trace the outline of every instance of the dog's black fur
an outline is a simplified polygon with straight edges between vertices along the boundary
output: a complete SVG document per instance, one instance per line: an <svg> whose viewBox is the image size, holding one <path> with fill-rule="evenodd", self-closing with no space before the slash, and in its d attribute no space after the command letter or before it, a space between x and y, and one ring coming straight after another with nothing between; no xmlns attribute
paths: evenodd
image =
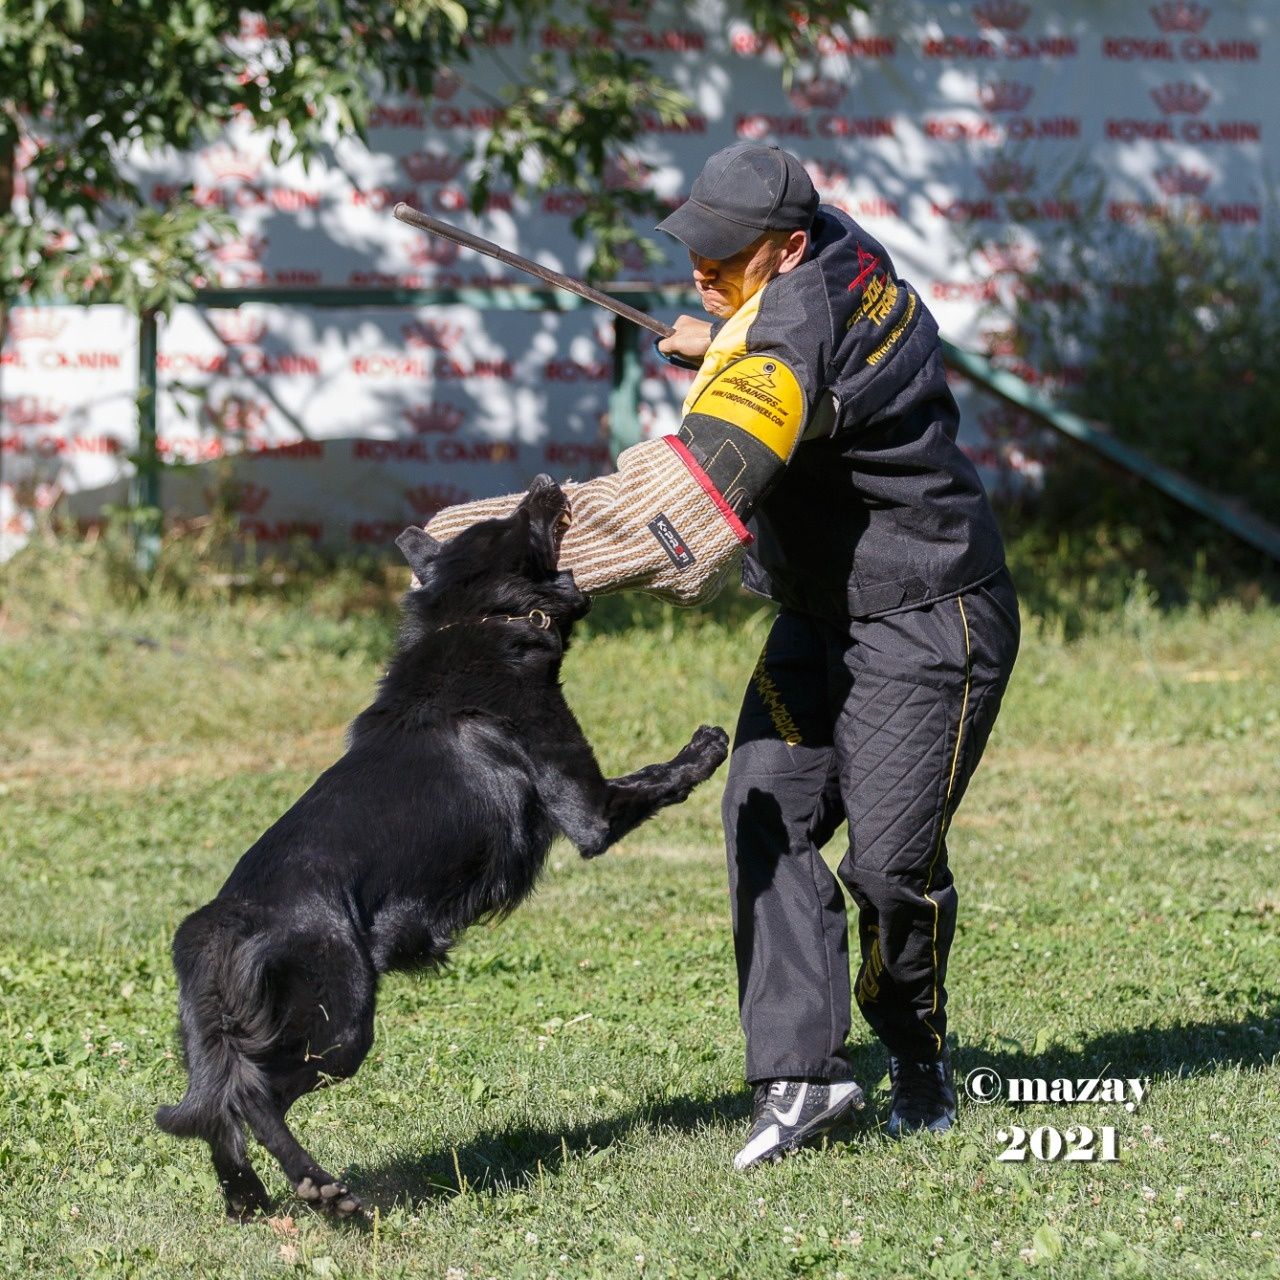
<svg viewBox="0 0 1280 1280"><path fill-rule="evenodd" d="M563 493L548 477L539 477L513 515L474 526L443 546L415 528L398 539L422 586L406 595L400 642L374 702L351 724L347 752L242 857L216 899L182 921L172 949L179 979L181 1034L190 1081L183 1100L156 1113L163 1131L207 1140L230 1217L243 1218L268 1207L267 1191L247 1159L245 1128L278 1160L298 1195L343 1216L359 1212L358 1199L299 1144L284 1122L290 1104L328 1079L352 1076L372 1046L376 986L381 972L440 963L458 932L481 918L508 913L532 890L555 833L564 833L586 857L595 857L660 807L681 801L726 758L724 730L702 726L673 760L606 781L560 689L559 672L573 623L590 609L589 601L555 565L567 508Z"/></svg>

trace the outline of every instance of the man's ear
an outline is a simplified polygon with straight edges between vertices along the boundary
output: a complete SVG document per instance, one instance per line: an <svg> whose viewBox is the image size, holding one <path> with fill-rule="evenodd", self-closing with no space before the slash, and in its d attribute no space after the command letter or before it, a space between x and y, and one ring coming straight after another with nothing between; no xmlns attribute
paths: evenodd
<svg viewBox="0 0 1280 1280"><path fill-rule="evenodd" d="M433 576L433 561L442 548L442 544L420 527L410 526L397 537L396 544L406 559L422 587L427 586Z"/></svg>

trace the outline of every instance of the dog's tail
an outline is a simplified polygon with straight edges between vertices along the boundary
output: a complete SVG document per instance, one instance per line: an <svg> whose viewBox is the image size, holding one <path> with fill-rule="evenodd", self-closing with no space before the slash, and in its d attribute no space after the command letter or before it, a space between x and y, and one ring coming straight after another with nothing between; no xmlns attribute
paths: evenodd
<svg viewBox="0 0 1280 1280"><path fill-rule="evenodd" d="M189 1079L186 1094L176 1105L159 1107L155 1117L158 1128L174 1136L203 1138L239 1162L244 1159L244 1126L250 1113L258 1110L270 1098L267 1078L259 1063L279 1037L280 1029L270 990L271 953L267 934L245 908L216 901L187 917L177 932L172 950L180 988L180 1026Z"/></svg>

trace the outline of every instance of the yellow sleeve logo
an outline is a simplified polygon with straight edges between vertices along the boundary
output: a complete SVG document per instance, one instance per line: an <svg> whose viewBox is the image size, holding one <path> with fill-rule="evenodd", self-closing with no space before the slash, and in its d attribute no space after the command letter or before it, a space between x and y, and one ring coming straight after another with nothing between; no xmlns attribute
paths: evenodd
<svg viewBox="0 0 1280 1280"><path fill-rule="evenodd" d="M759 440L782 460L788 460L802 432L805 414L804 397L796 376L785 363L772 356L749 356L735 362L716 375L687 410L717 418L738 427Z"/></svg>

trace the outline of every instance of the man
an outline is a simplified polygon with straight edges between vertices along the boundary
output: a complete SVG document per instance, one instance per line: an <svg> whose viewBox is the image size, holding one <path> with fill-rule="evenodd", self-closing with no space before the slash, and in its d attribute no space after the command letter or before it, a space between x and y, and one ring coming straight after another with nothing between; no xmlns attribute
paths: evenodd
<svg viewBox="0 0 1280 1280"><path fill-rule="evenodd" d="M860 1011L889 1052L891 1134L948 1129L955 1118L956 1097L946 1039L946 964L955 926L956 896L947 856L945 832L984 748L1018 649L1018 611L996 523L976 472L955 442L959 414L946 382L935 321L878 243L844 213L820 203L799 159L776 147L743 142L709 157L686 202L658 226L688 248L696 287L713 322L683 315L658 350L697 371L678 435L624 452L617 475L577 487L561 560L588 591L634 586L687 601L703 599L744 543L743 584L782 606L751 678L740 715L723 806L747 1079L755 1088L751 1131L734 1164L742 1170L818 1137L864 1099L849 1067L850 978L843 882L857 905L861 959L854 990ZM818 852L847 816L850 845L835 878ZM437 518L445 535L489 511L471 503Z"/></svg>
<svg viewBox="0 0 1280 1280"><path fill-rule="evenodd" d="M757 1088L751 1133L735 1164L745 1168L819 1134L862 1098L844 1058L850 1007L845 911L840 886L817 852L847 815L850 847L838 870L857 906L861 962L854 990L861 1012L890 1052L891 1133L947 1129L957 1104L946 1042L945 975L957 904L946 851L945 832L991 729L1018 647L1017 604L996 525L976 472L955 443L958 415L944 376L936 325L914 290L896 275L886 251L849 217L819 202L800 161L777 148L741 143L710 157L685 203L659 225L689 250L695 284L714 323L683 316L659 350L699 366L681 433L722 492L727 492L718 420L699 415L707 387L740 361L765 356L793 375L805 398L796 445L748 503L757 540L745 557L744 584L782 605L743 702L723 805L748 1079Z"/></svg>

